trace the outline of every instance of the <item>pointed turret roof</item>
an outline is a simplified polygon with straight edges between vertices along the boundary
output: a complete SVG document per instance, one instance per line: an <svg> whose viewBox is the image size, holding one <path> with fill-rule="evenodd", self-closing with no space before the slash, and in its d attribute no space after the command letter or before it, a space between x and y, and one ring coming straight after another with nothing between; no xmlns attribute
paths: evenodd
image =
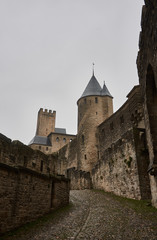
<svg viewBox="0 0 157 240"><path fill-rule="evenodd" d="M104 82L104 85L102 89L94 74L94 70L93 73L93 74L89 82L82 95L81 98L83 97L90 96L107 96L112 97L112 96L106 86Z"/></svg>
<svg viewBox="0 0 157 240"><path fill-rule="evenodd" d="M112 96L109 91L105 84L105 81L104 84L102 91L101 92L102 97L103 96L108 96L112 97Z"/></svg>
<svg viewBox="0 0 157 240"><path fill-rule="evenodd" d="M102 90L100 85L94 75L94 73L90 80L81 97L83 97L93 95L100 95L101 90Z"/></svg>

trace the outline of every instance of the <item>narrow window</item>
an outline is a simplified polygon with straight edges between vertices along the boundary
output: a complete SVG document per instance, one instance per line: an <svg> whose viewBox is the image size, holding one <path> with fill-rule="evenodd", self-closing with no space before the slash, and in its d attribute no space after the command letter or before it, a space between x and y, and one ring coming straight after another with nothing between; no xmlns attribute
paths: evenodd
<svg viewBox="0 0 157 240"><path fill-rule="evenodd" d="M39 150L41 150L41 146L39 146Z"/></svg>
<svg viewBox="0 0 157 240"><path fill-rule="evenodd" d="M28 161L26 156L24 156L24 165L26 168L27 164Z"/></svg>
<svg viewBox="0 0 157 240"><path fill-rule="evenodd" d="M120 123L123 124L124 123L124 119L123 114L120 118Z"/></svg>
<svg viewBox="0 0 157 240"><path fill-rule="evenodd" d="M63 142L66 143L66 138L63 138Z"/></svg>
<svg viewBox="0 0 157 240"><path fill-rule="evenodd" d="M111 123L110 124L110 129L113 130L114 128L113 122Z"/></svg>
<svg viewBox="0 0 157 240"><path fill-rule="evenodd" d="M59 142L59 137L57 137L56 140L56 142Z"/></svg>
<svg viewBox="0 0 157 240"><path fill-rule="evenodd" d="M96 116L98 114L96 111Z"/></svg>
<svg viewBox="0 0 157 240"><path fill-rule="evenodd" d="M41 161L40 170L42 173L43 169L43 161Z"/></svg>
<svg viewBox="0 0 157 240"><path fill-rule="evenodd" d="M86 105L86 99L85 97L84 102Z"/></svg>
<svg viewBox="0 0 157 240"><path fill-rule="evenodd" d="M99 98L95 97L95 103L98 103L98 99Z"/></svg>
<svg viewBox="0 0 157 240"><path fill-rule="evenodd" d="M84 156L85 160L87 159L86 153Z"/></svg>
<svg viewBox="0 0 157 240"><path fill-rule="evenodd" d="M82 135L82 144L84 144L84 135Z"/></svg>
<svg viewBox="0 0 157 240"><path fill-rule="evenodd" d="M132 114L131 117L131 121L134 121L135 119L134 114Z"/></svg>
<svg viewBox="0 0 157 240"><path fill-rule="evenodd" d="M104 136L105 134L105 130L104 127L101 131Z"/></svg>
<svg viewBox="0 0 157 240"><path fill-rule="evenodd" d="M48 151L48 147L46 147L46 151Z"/></svg>

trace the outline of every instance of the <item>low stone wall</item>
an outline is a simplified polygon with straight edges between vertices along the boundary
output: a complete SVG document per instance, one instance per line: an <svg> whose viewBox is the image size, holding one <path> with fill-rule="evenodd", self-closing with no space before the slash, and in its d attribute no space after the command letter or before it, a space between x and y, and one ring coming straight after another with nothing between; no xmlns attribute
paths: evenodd
<svg viewBox="0 0 157 240"><path fill-rule="evenodd" d="M5 136L1 134L0 135L0 163L2 163L6 164L10 166L22 166L30 169L37 172L45 174L57 174L56 170L57 156L54 155L56 154L52 154L48 156L43 153L40 151L31 149L31 148L18 141L13 141Z"/></svg>
<svg viewBox="0 0 157 240"><path fill-rule="evenodd" d="M69 180L64 178L58 178L42 174L23 167L15 167L0 163L0 207L0 232L1 234L5 232L18 227L28 222L32 221L45 214L51 211L52 209L63 206L69 203Z"/></svg>
<svg viewBox="0 0 157 240"><path fill-rule="evenodd" d="M63 206L69 203L69 196L70 180L63 177L57 177L57 164L58 156L54 154L48 156L39 151L35 151L18 141L13 141L0 133L0 207L0 233L3 233L12 229L16 228L41 216L47 213L53 209Z"/></svg>
<svg viewBox="0 0 157 240"><path fill-rule="evenodd" d="M76 190L91 189L92 187L92 180L91 182L90 172L80 171L82 170L76 170L75 168L71 168L67 170L67 177L71 180L70 185L70 189L72 190Z"/></svg>

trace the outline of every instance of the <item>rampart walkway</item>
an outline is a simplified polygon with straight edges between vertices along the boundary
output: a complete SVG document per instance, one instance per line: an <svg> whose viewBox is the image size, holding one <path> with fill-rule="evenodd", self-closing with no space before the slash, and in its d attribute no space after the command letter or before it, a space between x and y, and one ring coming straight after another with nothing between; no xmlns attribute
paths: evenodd
<svg viewBox="0 0 157 240"><path fill-rule="evenodd" d="M149 206L142 203L142 207L137 201L127 200L117 197L113 196L109 194L97 191L84 190L82 191L71 191L71 198L72 206L64 211L59 211L56 216L45 223L40 223L39 225L24 233L21 232L20 236L11 237L5 239L18 240L54 240L69 239L78 240L82 239L87 240L108 240L112 239L121 240L157 240L157 211Z"/></svg>

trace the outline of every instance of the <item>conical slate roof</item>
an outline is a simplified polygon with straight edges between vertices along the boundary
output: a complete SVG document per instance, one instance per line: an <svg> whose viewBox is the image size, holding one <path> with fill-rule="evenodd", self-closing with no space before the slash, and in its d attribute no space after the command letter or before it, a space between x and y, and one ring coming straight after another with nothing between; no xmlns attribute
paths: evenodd
<svg viewBox="0 0 157 240"><path fill-rule="evenodd" d="M101 95L104 96L108 96L112 97L112 96L106 86L104 82L103 90L102 88Z"/></svg>
<svg viewBox="0 0 157 240"><path fill-rule="evenodd" d="M108 96L112 97L112 96L108 90L105 84L105 82L103 88L101 88L101 87L93 73L93 75L90 80L81 97L82 99L82 97L91 96Z"/></svg>
<svg viewBox="0 0 157 240"><path fill-rule="evenodd" d="M81 97L83 97L93 95L100 95L101 90L102 90L100 85L94 75L94 73L88 84L86 88Z"/></svg>

